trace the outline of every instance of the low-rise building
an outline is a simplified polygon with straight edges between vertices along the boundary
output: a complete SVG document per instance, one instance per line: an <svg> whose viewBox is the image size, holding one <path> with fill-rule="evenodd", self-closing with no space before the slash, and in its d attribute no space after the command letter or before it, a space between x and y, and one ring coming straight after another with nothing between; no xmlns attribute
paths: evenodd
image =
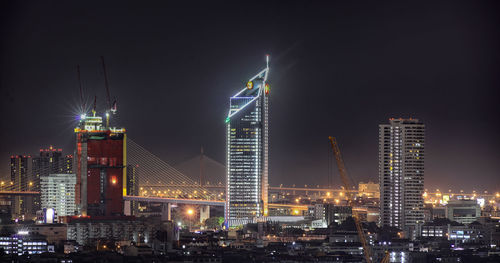
<svg viewBox="0 0 500 263"><path fill-rule="evenodd" d="M32 234L37 235L41 235L45 236L48 243L51 244L63 244L64 241L67 240L67 225L65 224L35 224L33 225L27 225L26 227L29 233Z"/></svg>
<svg viewBox="0 0 500 263"><path fill-rule="evenodd" d="M450 200L446 206L446 218L452 221L456 221L463 224L469 224L477 220L481 215L481 209L479 205L476 200Z"/></svg>
<svg viewBox="0 0 500 263"><path fill-rule="evenodd" d="M147 219L125 216L121 217L70 217L66 219L68 227L67 234L67 240L74 240L81 245L94 245L98 239L99 240L132 241L136 243L148 243L152 242L155 234L161 227L161 223L148 220Z"/></svg>
<svg viewBox="0 0 500 263"><path fill-rule="evenodd" d="M325 218L326 222L328 225L334 223L340 224L346 220L347 218L352 216L352 207L348 206L339 206L332 204L325 204Z"/></svg>
<svg viewBox="0 0 500 263"><path fill-rule="evenodd" d="M0 236L0 248L3 249L6 254L14 255L35 254L39 254L43 253L48 252L47 244L47 240L42 236L38 235L30 234L26 231L21 231L20 233L8 236Z"/></svg>

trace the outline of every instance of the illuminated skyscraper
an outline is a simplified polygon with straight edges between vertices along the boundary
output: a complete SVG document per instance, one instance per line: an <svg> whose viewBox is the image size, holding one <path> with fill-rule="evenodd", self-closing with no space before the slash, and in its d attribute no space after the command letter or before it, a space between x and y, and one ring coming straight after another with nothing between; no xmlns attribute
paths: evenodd
<svg viewBox="0 0 500 263"><path fill-rule="evenodd" d="M268 123L269 85L267 81L269 70L267 57L267 67L248 80L246 87L230 98L230 109L226 119L227 129L227 157L226 200L225 219L229 226L239 225L251 222L256 218L267 215L268 193L268 159L269 155L268 146L269 142L268 135Z"/></svg>
<svg viewBox="0 0 500 263"><path fill-rule="evenodd" d="M423 208L424 176L425 142L425 125L417 119L390 119L390 124L379 124L379 172L380 194L380 225L396 227L411 235L412 229L424 220Z"/></svg>

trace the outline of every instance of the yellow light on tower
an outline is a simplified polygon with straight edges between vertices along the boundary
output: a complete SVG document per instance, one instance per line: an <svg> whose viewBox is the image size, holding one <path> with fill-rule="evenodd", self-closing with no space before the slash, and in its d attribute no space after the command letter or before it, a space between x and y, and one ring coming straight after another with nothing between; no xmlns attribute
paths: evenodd
<svg viewBox="0 0 500 263"><path fill-rule="evenodd" d="M193 215L194 214L194 210L192 209L188 209L187 212L188 215Z"/></svg>
<svg viewBox="0 0 500 263"><path fill-rule="evenodd" d="M248 81L246 86L250 91L252 89L254 84L253 83L252 81Z"/></svg>

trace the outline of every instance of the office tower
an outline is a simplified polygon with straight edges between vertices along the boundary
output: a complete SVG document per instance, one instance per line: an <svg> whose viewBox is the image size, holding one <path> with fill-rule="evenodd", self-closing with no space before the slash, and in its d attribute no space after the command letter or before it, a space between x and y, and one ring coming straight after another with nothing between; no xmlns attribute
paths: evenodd
<svg viewBox="0 0 500 263"><path fill-rule="evenodd" d="M32 166L32 161L31 156L27 155L15 155L11 157L11 162L10 166L11 172L11 180L8 184L11 186L7 189L14 191L34 191L33 187ZM18 216L34 216L36 212L33 207L33 196L22 196L16 195L13 199L13 207L12 211L13 215Z"/></svg>
<svg viewBox="0 0 500 263"><path fill-rule="evenodd" d="M76 170L77 182L75 191L79 214L83 215L102 216L122 215L124 206L123 199L123 195L126 195L126 136L125 129L109 127L109 113L106 113L107 120L104 126L102 117L96 116L94 111L92 116L81 115L78 127L75 128L76 138L76 158L74 170Z"/></svg>
<svg viewBox="0 0 500 263"><path fill-rule="evenodd" d="M76 210L75 197L76 174L50 174L48 175L43 175L40 177L41 197L41 209L54 209L58 216L67 216L74 215Z"/></svg>
<svg viewBox="0 0 500 263"><path fill-rule="evenodd" d="M225 214L227 226L240 225L250 222L259 217L267 215L268 191L268 159L269 155L268 148L269 141L268 136L268 104L269 86L267 79L269 68L267 63L266 68L248 80L246 86L230 98L230 106L228 115L226 119L227 131L227 157L226 199Z"/></svg>
<svg viewBox="0 0 500 263"><path fill-rule="evenodd" d="M62 155L62 149L53 148L55 147L51 146L45 149L40 149L39 156L33 158L33 163L32 167L33 173L33 184L32 191L41 191L40 181L41 176L49 176L49 174L72 174L73 172L72 166L73 166L73 155ZM33 201L34 209L39 210L41 206L40 196L34 196Z"/></svg>
<svg viewBox="0 0 500 263"><path fill-rule="evenodd" d="M396 227L411 235L411 230L415 228L418 224L423 223L424 218L423 207L424 177L425 141L425 125L417 119L390 119L388 124L383 124L379 125L379 172L380 194L380 225Z"/></svg>

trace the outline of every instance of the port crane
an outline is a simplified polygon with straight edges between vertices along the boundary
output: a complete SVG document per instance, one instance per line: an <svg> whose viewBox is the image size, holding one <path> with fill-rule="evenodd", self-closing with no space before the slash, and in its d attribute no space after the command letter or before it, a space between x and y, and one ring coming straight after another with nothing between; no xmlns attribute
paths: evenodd
<svg viewBox="0 0 500 263"><path fill-rule="evenodd" d="M346 195L349 205L353 206L353 199L351 190L351 186L343 160L338 144L335 138L329 135L329 139L336 161L337 165L340 175L342 183L346 191ZM358 213L353 208L352 212L352 216L354 220L357 232L358 235L363 248L363 251L366 263L372 263L371 250L367 242L359 217ZM389 255L387 251L384 257L381 262L382 263L389 262Z"/></svg>

